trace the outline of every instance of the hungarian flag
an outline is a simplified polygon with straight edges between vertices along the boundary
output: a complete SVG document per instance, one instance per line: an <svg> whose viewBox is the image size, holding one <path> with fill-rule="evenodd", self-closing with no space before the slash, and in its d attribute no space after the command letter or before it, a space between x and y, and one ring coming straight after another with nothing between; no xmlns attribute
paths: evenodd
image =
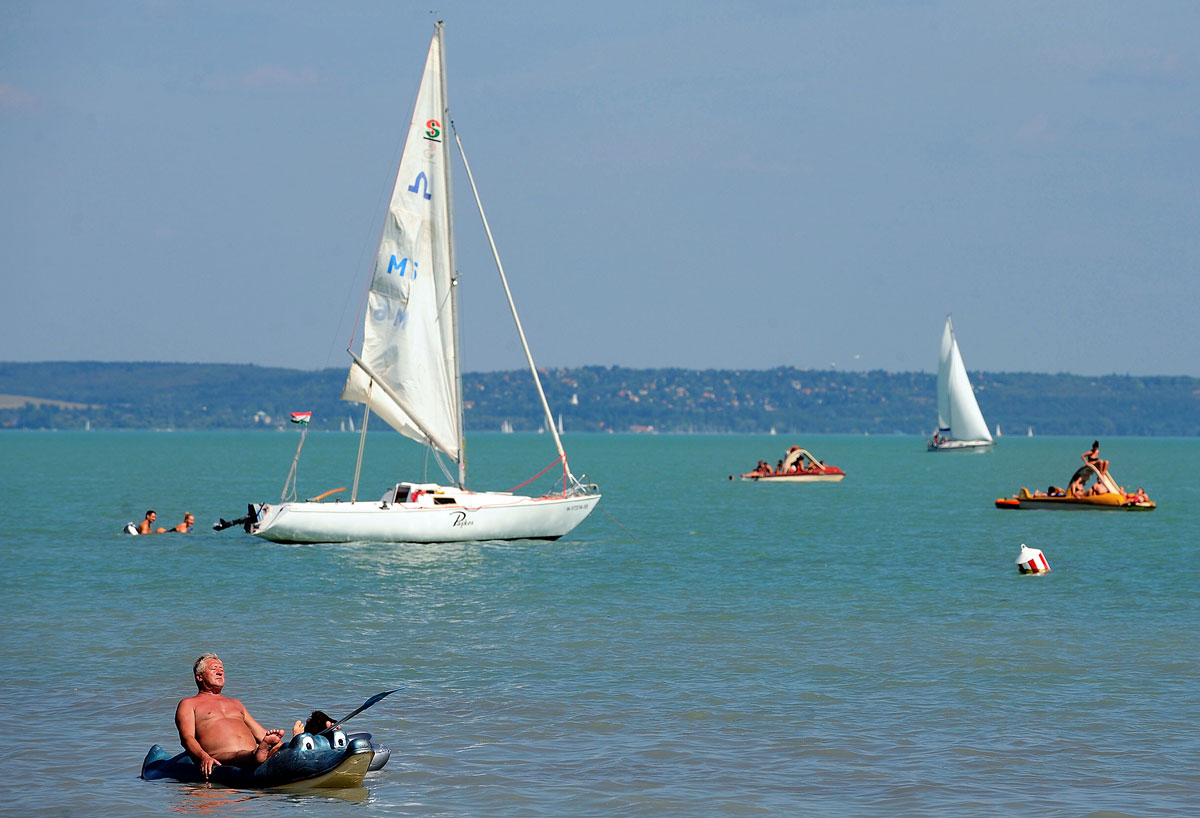
<svg viewBox="0 0 1200 818"><path fill-rule="evenodd" d="M312 413L310 412L295 412L291 413L291 420L293 423L304 424L306 425L310 422Z"/></svg>

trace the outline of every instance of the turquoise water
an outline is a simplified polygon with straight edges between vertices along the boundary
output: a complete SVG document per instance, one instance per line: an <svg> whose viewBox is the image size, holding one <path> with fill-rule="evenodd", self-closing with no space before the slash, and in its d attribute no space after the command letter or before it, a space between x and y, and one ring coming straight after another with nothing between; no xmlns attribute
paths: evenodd
<svg viewBox="0 0 1200 818"><path fill-rule="evenodd" d="M98 816L181 813L528 816L799 815L1195 815L1200 801L1200 679L1198 675L1200 492L1194 471L1200 440L1106 439L1100 442L1118 481L1145 487L1161 508L1145 514L995 510L992 501L1019 488L1066 482L1092 438L1007 438L990 454L926 454L919 438L827 436L796 440L849 474L837 485L760 485L727 479L761 457L774 461L792 441L779 437L566 436L572 464L606 491L601 506L575 533L555 543L400 547L376 545L278 546L209 524L243 513L246 500L277 500L298 436L262 433L63 433L0 434L4 628L0 704L11 726L0 753L6 777L0 812ZM286 727L316 706L342 715L383 689L406 688L350 722L393 748L393 760L360 791L336 798L239 792L138 780L141 759L152 742L174 747L173 705L194 690L189 665L205 649L222 654L229 687L266 727ZM481 488L511 488L554 459L549 441L534 435L472 437L473 473ZM313 433L300 465L301 495L349 485L357 437ZM361 495L378 496L392 476L420 476L421 455L391 435L372 435ZM199 518L195 534L140 538L117 533L151 506L171 525L189 509ZM1053 571L1043 577L1019 576L1014 562L1021 542L1044 551Z"/></svg>

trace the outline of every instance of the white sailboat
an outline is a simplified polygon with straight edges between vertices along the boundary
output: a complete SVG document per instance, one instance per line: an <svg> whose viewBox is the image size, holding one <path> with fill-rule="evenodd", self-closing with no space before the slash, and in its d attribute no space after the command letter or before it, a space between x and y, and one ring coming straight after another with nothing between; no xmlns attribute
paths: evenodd
<svg viewBox="0 0 1200 818"><path fill-rule="evenodd" d="M275 542L451 542L523 539L557 539L572 530L591 512L601 498L596 486L577 479L571 472L548 405L458 136L454 134L541 401L563 468L562 491L538 497L466 489L452 189L447 124L452 128L446 96L443 23L437 22L378 248L365 314L361 353L348 350L353 360L341 399L365 404L354 482L349 501L294 501L295 485L289 480L279 503L258 505L245 520L250 533ZM378 499L358 500L358 485L368 420L372 412L400 433L431 448L450 485L407 481L389 484ZM457 464L457 476L451 475L437 453Z"/></svg>
<svg viewBox="0 0 1200 818"><path fill-rule="evenodd" d="M948 314L941 341L937 385L938 413L938 428L927 444L928 451L956 451L974 449L991 446L994 442L979 408L960 353L950 316Z"/></svg>

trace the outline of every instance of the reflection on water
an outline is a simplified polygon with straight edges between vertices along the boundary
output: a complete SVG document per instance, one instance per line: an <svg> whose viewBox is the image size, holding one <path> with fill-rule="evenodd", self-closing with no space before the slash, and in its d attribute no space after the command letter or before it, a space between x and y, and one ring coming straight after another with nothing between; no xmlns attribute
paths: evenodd
<svg viewBox="0 0 1200 818"><path fill-rule="evenodd" d="M170 807L172 811L182 813L224 815L248 809L251 803L260 799L265 799L296 803L308 802L315 798L327 798L353 803L364 803L369 795L367 788L318 788L282 791L249 791L229 789L211 783L194 785L180 785L178 799Z"/></svg>
<svg viewBox="0 0 1200 818"><path fill-rule="evenodd" d="M367 570L380 577L389 577L412 571L433 572L452 572L456 574L478 570L484 561L481 552L482 544L446 543L418 543L400 544L353 543L336 546L348 570ZM332 546L314 546L327 549Z"/></svg>
<svg viewBox="0 0 1200 818"><path fill-rule="evenodd" d="M172 811L181 813L222 815L245 809L247 804L255 799L263 797L264 793L251 793L219 787L209 784L200 784L196 785L180 785L179 790L179 797L171 807Z"/></svg>

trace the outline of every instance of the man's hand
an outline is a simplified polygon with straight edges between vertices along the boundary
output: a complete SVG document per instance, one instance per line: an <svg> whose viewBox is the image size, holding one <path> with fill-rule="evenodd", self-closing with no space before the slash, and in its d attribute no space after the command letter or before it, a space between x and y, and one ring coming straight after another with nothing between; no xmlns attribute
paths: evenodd
<svg viewBox="0 0 1200 818"><path fill-rule="evenodd" d="M206 752L202 752L201 757L201 770L205 778L209 778L214 766L222 766L220 762Z"/></svg>

